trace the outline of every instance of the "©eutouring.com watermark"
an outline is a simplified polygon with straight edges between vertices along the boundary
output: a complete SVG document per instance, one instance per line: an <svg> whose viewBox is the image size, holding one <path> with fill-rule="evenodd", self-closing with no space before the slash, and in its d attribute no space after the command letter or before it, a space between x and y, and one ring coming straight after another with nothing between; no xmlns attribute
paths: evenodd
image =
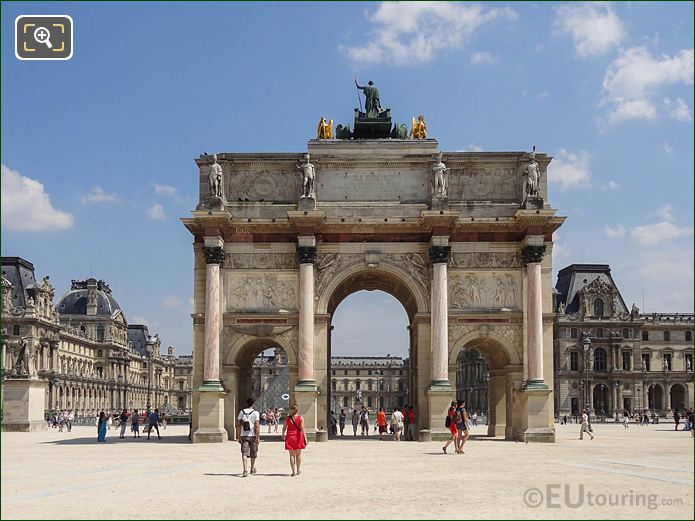
<svg viewBox="0 0 695 521"><path fill-rule="evenodd" d="M530 488L525 491L523 497L524 502L528 507L535 508L543 506L547 508L611 507L628 507L645 508L649 510L655 510L660 507L683 505L683 499L678 497L664 497L657 494L640 493L632 490L624 493L596 492L589 490L582 484L567 484L553 483L541 488Z"/></svg>

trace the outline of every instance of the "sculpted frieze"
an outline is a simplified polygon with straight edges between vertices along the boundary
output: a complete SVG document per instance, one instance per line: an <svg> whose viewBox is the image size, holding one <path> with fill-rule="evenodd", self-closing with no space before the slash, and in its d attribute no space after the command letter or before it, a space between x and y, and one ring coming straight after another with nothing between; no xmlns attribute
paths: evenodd
<svg viewBox="0 0 695 521"><path fill-rule="evenodd" d="M448 193L450 201L481 201L520 202L520 188L517 174L514 168L507 167L484 168L468 168L460 169L452 168L449 174L449 188Z"/></svg>
<svg viewBox="0 0 695 521"><path fill-rule="evenodd" d="M487 274L469 273L449 276L449 306L454 309L485 309L518 308L520 294L515 275L510 273L498 274Z"/></svg>
<svg viewBox="0 0 695 521"><path fill-rule="evenodd" d="M255 276L241 275L228 275L225 285L228 311L253 310L265 310L269 311L281 309L297 309L297 297L296 278L280 277L268 274Z"/></svg>
<svg viewBox="0 0 695 521"><path fill-rule="evenodd" d="M269 253L253 253L249 254L245 253L226 253L225 260L225 267L233 269L296 269L298 266L296 260L296 255L292 253L273 254Z"/></svg>
<svg viewBox="0 0 695 521"><path fill-rule="evenodd" d="M301 192L301 176L293 171L277 170L279 171L261 170L247 171L230 171L225 184L226 198L227 202L232 203L236 201L296 201Z"/></svg>
<svg viewBox="0 0 695 521"><path fill-rule="evenodd" d="M510 253L486 252L471 252L469 253L452 253L449 264L451 268L513 268L522 267L523 265L520 253L516 252Z"/></svg>

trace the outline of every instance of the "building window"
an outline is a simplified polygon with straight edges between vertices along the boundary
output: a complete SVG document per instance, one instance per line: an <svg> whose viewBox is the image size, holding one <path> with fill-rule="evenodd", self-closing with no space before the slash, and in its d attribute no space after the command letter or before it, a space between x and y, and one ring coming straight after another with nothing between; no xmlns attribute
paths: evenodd
<svg viewBox="0 0 695 521"><path fill-rule="evenodd" d="M646 371L650 371L650 354L648 353L643 353L642 356L642 370Z"/></svg>
<svg viewBox="0 0 695 521"><path fill-rule="evenodd" d="M21 333L21 329L20 325L16 324L13 327L13 335L20 335Z"/></svg>
<svg viewBox="0 0 695 521"><path fill-rule="evenodd" d="M602 299L597 297L594 301L594 316L601 317L605 316L604 315L604 303Z"/></svg>
<svg viewBox="0 0 695 521"><path fill-rule="evenodd" d="M372 384L373 386L372 380L368 380L367 384L367 388L368 390L372 390Z"/></svg>
<svg viewBox="0 0 695 521"><path fill-rule="evenodd" d="M348 375L348 371L346 370L344 370L344 375L347 376Z"/></svg>
<svg viewBox="0 0 695 521"><path fill-rule="evenodd" d="M367 397L368 401L367 406L371 408L372 406L373 408L373 403L372 396L369 396Z"/></svg>
<svg viewBox="0 0 695 521"><path fill-rule="evenodd" d="M622 354L622 369L625 371L630 371L631 369L631 353L628 351L623 351Z"/></svg>
<svg viewBox="0 0 695 521"><path fill-rule="evenodd" d="M628 328L623 328L623 332L622 334L623 338L630 338L630 332Z"/></svg>
<svg viewBox="0 0 695 521"><path fill-rule="evenodd" d="M356 380L355 383L355 389L358 390L360 389L360 384L361 384L360 380Z"/></svg>
<svg viewBox="0 0 695 521"><path fill-rule="evenodd" d="M102 342L104 341L105 335L104 327L100 325L101 326L98 326L96 330L97 334L97 341Z"/></svg>
<svg viewBox="0 0 695 521"><path fill-rule="evenodd" d="M399 391L403 391L403 387L404 385L403 380L399 380L398 383L398 389Z"/></svg>
<svg viewBox="0 0 695 521"><path fill-rule="evenodd" d="M605 372L607 369L607 362L606 351L602 348L597 348L594 352L594 371L601 372Z"/></svg>
<svg viewBox="0 0 695 521"><path fill-rule="evenodd" d="M332 390L335 391L336 391L336 385L337 385L335 381L332 381Z"/></svg>
<svg viewBox="0 0 695 521"><path fill-rule="evenodd" d="M349 390L349 383L347 379L343 381L344 389L345 391Z"/></svg>
<svg viewBox="0 0 695 521"><path fill-rule="evenodd" d="M663 340L667 342L670 341L670 332L668 331L664 331L663 334Z"/></svg>
<svg viewBox="0 0 695 521"><path fill-rule="evenodd" d="M647 331L642 331L642 340L644 341L648 341L649 339L649 332Z"/></svg>
<svg viewBox="0 0 695 521"><path fill-rule="evenodd" d="M384 391L385 389L385 384L384 380L380 380L379 383L379 389L380 391Z"/></svg>
<svg viewBox="0 0 695 521"><path fill-rule="evenodd" d="M184 382L185 381L181 380L179 382L179 390L183 390L184 388Z"/></svg>
<svg viewBox="0 0 695 521"><path fill-rule="evenodd" d="M336 371L334 370L333 369L331 373L334 377L336 375Z"/></svg>
<svg viewBox="0 0 695 521"><path fill-rule="evenodd" d="M372 371L370 370L368 370L368 375L372 375Z"/></svg>
<svg viewBox="0 0 695 521"><path fill-rule="evenodd" d="M603 329L601 328L597 328L596 337L599 338L603 338Z"/></svg>
<svg viewBox="0 0 695 521"><path fill-rule="evenodd" d="M570 333L570 338L575 339L577 338L577 328L571 328Z"/></svg>
<svg viewBox="0 0 695 521"><path fill-rule="evenodd" d="M97 357L102 357L103 355L103 354L102 350L98 350L97 353Z"/></svg>
<svg viewBox="0 0 695 521"><path fill-rule="evenodd" d="M672 354L670 353L664 353L663 356L663 360L664 370L667 371L671 371L672 369Z"/></svg>
<svg viewBox="0 0 695 521"><path fill-rule="evenodd" d="M571 351L570 354L570 370L573 371L578 371L579 369L579 352L577 351Z"/></svg>
<svg viewBox="0 0 695 521"><path fill-rule="evenodd" d="M355 373L358 377L360 374L360 370L356 370Z"/></svg>
<svg viewBox="0 0 695 521"><path fill-rule="evenodd" d="M685 340L689 342L693 341L692 340L692 331L689 331L689 330L685 332Z"/></svg>
<svg viewBox="0 0 695 521"><path fill-rule="evenodd" d="M348 405L348 399L347 397L343 397L343 407L347 407Z"/></svg>

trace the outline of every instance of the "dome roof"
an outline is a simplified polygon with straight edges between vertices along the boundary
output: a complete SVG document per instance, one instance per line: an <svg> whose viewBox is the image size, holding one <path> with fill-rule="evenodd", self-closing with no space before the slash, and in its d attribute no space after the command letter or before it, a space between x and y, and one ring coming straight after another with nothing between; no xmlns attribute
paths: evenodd
<svg viewBox="0 0 695 521"><path fill-rule="evenodd" d="M121 310L120 306L112 296L111 291L107 284L100 280L90 279L86 281L72 281L71 290L61 297L55 308L59 314L80 315L87 315L87 309L88 295L90 291L94 291L96 299L96 315L103 316L111 316L115 312Z"/></svg>

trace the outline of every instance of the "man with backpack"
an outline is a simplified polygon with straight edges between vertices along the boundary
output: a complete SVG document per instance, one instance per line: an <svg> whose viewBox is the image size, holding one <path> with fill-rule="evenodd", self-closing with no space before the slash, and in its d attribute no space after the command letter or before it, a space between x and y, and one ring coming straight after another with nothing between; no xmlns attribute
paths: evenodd
<svg viewBox="0 0 695 521"><path fill-rule="evenodd" d="M242 477L247 477L249 473L247 470L248 460L250 459L250 474L256 474L257 472L255 466L260 438L260 413L253 408L254 402L254 398L247 398L246 403L247 407L241 410L237 419L237 424L238 440L241 446L243 470Z"/></svg>

